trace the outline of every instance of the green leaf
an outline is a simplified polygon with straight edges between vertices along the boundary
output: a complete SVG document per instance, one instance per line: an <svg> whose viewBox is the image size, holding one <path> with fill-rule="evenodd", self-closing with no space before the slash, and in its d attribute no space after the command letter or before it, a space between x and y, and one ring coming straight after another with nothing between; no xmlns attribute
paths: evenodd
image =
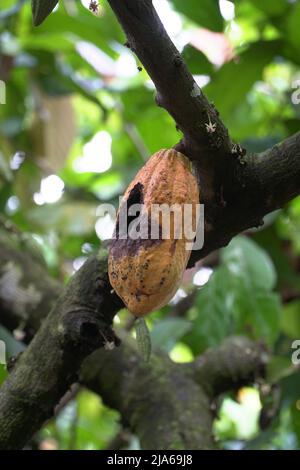
<svg viewBox="0 0 300 470"><path fill-rule="evenodd" d="M228 115L244 100L247 94L251 89L255 82L261 80L264 67L270 63L279 50L280 42L276 40L272 41L258 41L249 45L245 51L240 53L236 58L229 62L224 64L209 84L205 88L205 93L216 105L218 109L223 116Z"/></svg>
<svg viewBox="0 0 300 470"><path fill-rule="evenodd" d="M28 219L33 225L41 230L46 231L53 229L57 230L61 235L73 235L82 236L88 234L93 233L95 225L97 219L96 214L97 204L82 201L75 204L71 202L51 204L47 204L34 208L27 213Z"/></svg>
<svg viewBox="0 0 300 470"><path fill-rule="evenodd" d="M149 330L145 321L143 318L139 318L135 323L136 337L138 350L142 357L144 361L145 362L149 362L151 354L151 339Z"/></svg>
<svg viewBox="0 0 300 470"><path fill-rule="evenodd" d="M267 253L263 250L254 242L248 238L241 236L239 236L234 238L230 244L223 250L222 257L222 261L226 264L227 268L233 275L244 279L246 286L254 289L257 288L268 290L274 288L276 281L276 273L272 262Z"/></svg>
<svg viewBox="0 0 300 470"><path fill-rule="evenodd" d="M156 324L154 326L151 332L151 336L152 342L153 347L157 347L165 350L168 352L174 347L175 343L183 337L192 327L192 323L180 318L171 318L164 320L160 321Z"/></svg>
<svg viewBox="0 0 300 470"><path fill-rule="evenodd" d="M46 23L34 31L35 35L61 34L63 36L73 37L78 40L81 39L89 42L114 58L118 58L118 54L112 47L112 40L121 42L123 38L122 32L113 13L110 8L103 10L104 14L100 19L94 15L88 10L78 1L76 5L77 14L73 16L68 15L63 8L58 9L55 15L50 15Z"/></svg>
<svg viewBox="0 0 300 470"><path fill-rule="evenodd" d="M255 339L262 338L270 347L274 342L279 334L281 306L278 295L272 292L276 282L276 273L272 262L267 253L251 240L245 237L239 236L234 239L227 248L223 249L222 260L226 267L231 280L232 285L231 289L232 295L232 310L234 314L236 333L247 333Z"/></svg>
<svg viewBox="0 0 300 470"><path fill-rule="evenodd" d="M275 0L277 1L271 0L251 0L252 3L259 9L271 17L274 17L283 15L289 7L288 2L285 0Z"/></svg>
<svg viewBox="0 0 300 470"><path fill-rule="evenodd" d="M176 10L183 14L191 20L197 23L201 26L211 30L219 32L223 31L224 21L221 14L218 0L171 0Z"/></svg>
<svg viewBox="0 0 300 470"><path fill-rule="evenodd" d="M295 368L291 362L290 358L288 357L276 356L272 356L271 360L268 362L267 367L266 379L267 383L275 384L285 377L287 377L295 372Z"/></svg>
<svg viewBox="0 0 300 470"><path fill-rule="evenodd" d="M213 65L211 63L207 58L202 52L191 45L188 45L183 48L182 55L189 69L192 74L197 74L212 75L214 71Z"/></svg>
<svg viewBox="0 0 300 470"><path fill-rule="evenodd" d="M292 11L290 13L287 18L286 23L285 31L286 37L289 42L295 49L298 53L299 56L300 42L300 32L299 28L300 20L300 4L298 1L293 7Z"/></svg>
<svg viewBox="0 0 300 470"><path fill-rule="evenodd" d="M300 337L300 301L296 300L285 305L284 308L281 324L283 332L291 338L296 338Z"/></svg>
<svg viewBox="0 0 300 470"><path fill-rule="evenodd" d="M233 309L236 321L236 333L241 334L247 334L254 339L262 339L270 347L273 345L279 334L281 308L279 297L277 294L263 290L245 288L242 282L236 291L236 295L234 301L234 309Z"/></svg>
<svg viewBox="0 0 300 470"><path fill-rule="evenodd" d="M220 343L222 339L231 334L245 334L254 339L263 339L269 346L273 345L279 334L281 306L278 295L272 292L276 279L274 268L267 254L255 243L245 237L240 236L235 238L228 247L224 249L221 258L221 265L216 269L208 282L199 292L194 306L189 312L190 318L195 318L193 330L185 339L197 355L207 348L215 346Z"/></svg>
<svg viewBox="0 0 300 470"><path fill-rule="evenodd" d="M295 401L297 402L292 403L291 408L291 416L292 426L296 436L298 442L298 446L300 446L300 415L299 404L299 400Z"/></svg>
<svg viewBox="0 0 300 470"><path fill-rule="evenodd" d="M195 304L189 312L189 317L195 318L192 332L187 335L186 341L190 346L195 354L199 354L209 347L217 346L228 334L234 333L234 320L232 312L231 290L230 279L224 266L221 266L215 270L207 284L200 290L195 302Z"/></svg>
<svg viewBox="0 0 300 470"><path fill-rule="evenodd" d="M33 22L35 26L37 26L41 24L49 15L53 10L56 5L58 4L58 0L32 0L32 6Z"/></svg>
<svg viewBox="0 0 300 470"><path fill-rule="evenodd" d="M2 21L10 17L15 15L19 12L23 5L26 0L19 0L16 5L9 5L7 9L5 4L4 6L1 7L4 8L4 10L0 12L0 20Z"/></svg>

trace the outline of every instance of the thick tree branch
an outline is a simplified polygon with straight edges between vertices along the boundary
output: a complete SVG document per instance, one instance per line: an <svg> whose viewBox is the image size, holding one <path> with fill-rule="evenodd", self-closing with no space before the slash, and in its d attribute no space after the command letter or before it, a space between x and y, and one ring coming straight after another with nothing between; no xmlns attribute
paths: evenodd
<svg viewBox="0 0 300 470"><path fill-rule="evenodd" d="M7 267L0 271L0 284L5 277L6 291L0 289L0 312L5 305L5 315L1 317L1 323L11 329L24 321L22 306L26 307L25 342L29 341L33 333L44 319L43 325L26 352L17 362L9 380L0 390L0 447L5 448L22 446L32 433L38 430L44 419L51 416L55 404L74 380L83 357L100 340L88 335L98 330L97 323L101 321L103 308L113 316L117 300L108 287L103 290L94 285L101 272L101 263L92 258L84 269L79 272L65 292L59 283L51 279L46 271L31 255L17 248L17 237L13 243L0 231L0 267ZM125 339L121 347L112 352L98 350L84 361L80 375L81 382L100 394L108 405L120 411L122 418L139 437L144 448L168 449L215 448L211 428L213 418L210 407L210 401L217 392L219 361L222 365L221 377L226 381L222 389L230 389L238 383L251 382L260 374L265 356L260 347L248 339L232 339L219 349L208 352L194 364L180 365L172 363L165 353L154 351L150 365L145 365L132 345ZM17 273L17 288L18 292L40 292L39 301L42 308L38 317L34 303L13 303L16 284L15 273ZM44 321L47 311L54 304L49 296L48 287L54 292L62 294L52 314ZM87 319L86 314L88 318L87 338L79 338L77 345L73 344L74 336ZM62 344L57 334L58 325L62 325L67 314L68 330ZM93 299L94 308L100 308L100 314L95 316L85 305L86 299ZM250 357L242 351L243 345L254 352ZM7 266L7 256L10 256L10 271ZM33 272L38 272L38 276L33 280ZM153 433L153 428L162 430L158 433ZM251 359L249 366L245 358ZM9 289L9 281L14 288ZM22 294L19 299L27 299ZM65 338L69 346L65 348Z"/></svg>
<svg viewBox="0 0 300 470"><path fill-rule="evenodd" d="M190 261L190 267L197 261L216 249L227 245L234 236L250 228L263 225L263 217L267 214L282 207L300 193L300 131L281 143L260 154L250 155L245 160L241 160L235 171L235 178L231 186L223 188L222 200L218 206L205 207L206 219L203 250L193 252Z"/></svg>
<svg viewBox="0 0 300 470"><path fill-rule="evenodd" d="M220 119L215 109L207 100L189 72L181 56L170 39L150 0L107 0L115 13L127 36L127 45L140 59L155 84L157 92L156 100L158 105L164 107L174 119L177 125L183 133L186 141L192 141L191 148L195 144L200 152L193 155L196 160L204 159L208 152L211 153L212 148L223 155L231 154L232 145L228 136L227 130ZM216 124L215 142L212 146L212 141L205 125L210 120Z"/></svg>
<svg viewBox="0 0 300 470"><path fill-rule="evenodd" d="M183 139L177 148L187 155L193 162L199 178L201 203L205 205L205 240L203 249L192 253L189 266L212 251L228 244L232 237L249 228L261 225L266 214L280 207L300 193L300 133L295 135L264 153L257 155L245 155L245 151L239 146L232 146L228 133L215 108L197 87L193 78L166 32L150 0L107 0L126 34L129 46L138 57L151 77L157 89L157 103L165 108L174 119L177 125L183 133ZM215 132L208 132L206 124L210 121L215 125Z"/></svg>
<svg viewBox="0 0 300 470"><path fill-rule="evenodd" d="M197 164L202 191L208 201L214 197L211 191L212 187L218 185L223 168L233 166L235 159L232 153L232 144L226 128L220 119L215 108L206 98L188 70L180 54L170 39L150 0L107 0L115 13L127 37L127 44L143 64L154 83L157 91L156 100L157 104L166 109L174 119L177 127L183 134L183 139L177 147ZM206 125L211 122L214 126L214 132L209 132Z"/></svg>

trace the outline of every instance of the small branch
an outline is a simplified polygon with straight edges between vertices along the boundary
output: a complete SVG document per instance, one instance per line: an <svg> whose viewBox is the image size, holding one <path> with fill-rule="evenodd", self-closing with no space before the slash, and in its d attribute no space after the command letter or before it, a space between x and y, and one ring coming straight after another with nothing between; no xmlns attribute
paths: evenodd
<svg viewBox="0 0 300 470"><path fill-rule="evenodd" d="M144 162L148 159L149 152L135 125L131 123L125 121L124 125L124 129L128 136L139 153L141 157Z"/></svg>

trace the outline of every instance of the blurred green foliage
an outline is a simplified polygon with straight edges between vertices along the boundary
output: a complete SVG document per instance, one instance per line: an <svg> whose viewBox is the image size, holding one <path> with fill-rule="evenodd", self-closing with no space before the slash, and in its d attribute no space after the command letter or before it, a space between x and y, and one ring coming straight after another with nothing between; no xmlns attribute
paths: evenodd
<svg viewBox="0 0 300 470"><path fill-rule="evenodd" d="M29 1L2 0L0 8L0 77L6 85L6 104L0 105L0 215L12 220L39 248L51 275L65 281L110 231L113 223L109 218L98 218L97 209L104 201L118 206L118 198L148 156L160 148L173 146L181 137L170 117L154 104L154 87L146 72L138 70L139 61L124 45L125 37L106 2L100 1L99 15L93 15L80 1L64 0L39 28L33 28ZM225 396L215 427L215 434L225 448L300 448L300 379L291 364L291 343L300 337L300 199L296 198L282 210L266 218L264 228L238 237L220 252L220 260L208 282L194 283L193 276L206 266L200 265L186 275L181 289L172 303L152 315L147 322L151 332L153 347L162 347L176 362L188 361L231 334L243 334L266 343L274 355L270 377L276 377L282 390L280 409L267 429L261 431L258 422L261 405L257 389L244 389L236 396ZM210 0L159 0L155 3L170 34L210 100L214 102L234 139L241 142L250 152L261 151L299 130L300 106L292 103L293 84L300 79L300 2L284 0L240 0L235 2ZM120 433L121 426L119 414L105 407L97 396L83 389L40 433L37 445L42 448L103 449ZM185 313L173 315L182 299L194 293L193 302ZM118 328L125 326L130 318L124 310L118 317ZM20 347L11 338L8 355L15 354ZM138 444L133 435L123 447L137 448ZM0 370L0 383L6 372L3 366Z"/></svg>

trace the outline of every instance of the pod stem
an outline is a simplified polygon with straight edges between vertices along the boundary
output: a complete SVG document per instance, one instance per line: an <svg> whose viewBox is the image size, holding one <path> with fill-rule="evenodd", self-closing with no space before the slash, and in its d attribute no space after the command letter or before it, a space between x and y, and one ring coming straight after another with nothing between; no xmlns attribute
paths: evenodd
<svg viewBox="0 0 300 470"><path fill-rule="evenodd" d="M140 354L144 362L148 363L150 360L152 347L151 346L151 338L150 333L145 320L144 318L138 318L135 322L134 324L136 333L136 338L138 351Z"/></svg>

